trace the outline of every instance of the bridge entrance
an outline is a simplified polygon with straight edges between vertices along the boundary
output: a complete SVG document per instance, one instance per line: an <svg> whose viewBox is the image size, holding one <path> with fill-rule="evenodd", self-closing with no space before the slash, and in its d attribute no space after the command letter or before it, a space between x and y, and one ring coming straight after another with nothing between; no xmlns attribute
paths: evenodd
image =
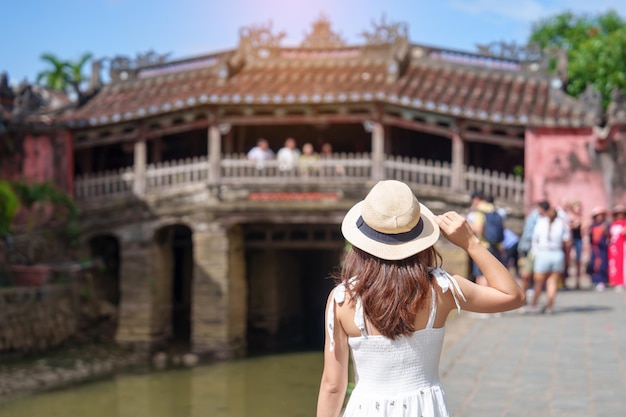
<svg viewBox="0 0 626 417"><path fill-rule="evenodd" d="M316 349L322 349L324 337L324 312L326 300L329 292L334 286L334 281L329 277L339 266L345 243L337 225L266 225L248 225L244 230L246 253L248 296L248 315L247 332L248 350L251 354L272 351Z"/></svg>

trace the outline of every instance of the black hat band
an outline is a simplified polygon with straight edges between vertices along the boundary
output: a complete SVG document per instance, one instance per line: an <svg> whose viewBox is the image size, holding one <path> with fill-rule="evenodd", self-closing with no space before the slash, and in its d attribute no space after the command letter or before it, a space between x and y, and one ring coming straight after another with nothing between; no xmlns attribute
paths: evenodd
<svg viewBox="0 0 626 417"><path fill-rule="evenodd" d="M361 215L358 217L356 224L357 228L367 237L380 243L395 245L393 244L400 244L409 242L417 238L422 232L424 227L424 223L421 217L420 217L419 221L415 227L407 232L392 234L383 233L375 230L366 224Z"/></svg>

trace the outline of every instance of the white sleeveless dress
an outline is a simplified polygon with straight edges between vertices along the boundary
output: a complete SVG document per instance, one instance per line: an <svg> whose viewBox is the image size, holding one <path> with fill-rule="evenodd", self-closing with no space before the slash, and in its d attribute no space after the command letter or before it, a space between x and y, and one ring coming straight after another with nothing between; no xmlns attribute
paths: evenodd
<svg viewBox="0 0 626 417"><path fill-rule="evenodd" d="M433 295L428 322L424 329L418 330L409 336L403 336L393 340L381 335L368 335L366 331L361 300L356 298L354 323L361 330L361 336L349 338L355 373L355 387L344 412L344 417L448 417L444 393L439 380L439 364L444 335L444 327L438 328L433 327L437 309L436 291L431 286ZM458 309L460 310L458 297L465 298L456 280L441 268L435 268L431 272L443 292L451 291ZM334 349L333 331L334 325L334 303L329 308L327 320L330 340L330 350ZM345 288L343 284L339 284L334 291L334 301L341 304L345 299Z"/></svg>

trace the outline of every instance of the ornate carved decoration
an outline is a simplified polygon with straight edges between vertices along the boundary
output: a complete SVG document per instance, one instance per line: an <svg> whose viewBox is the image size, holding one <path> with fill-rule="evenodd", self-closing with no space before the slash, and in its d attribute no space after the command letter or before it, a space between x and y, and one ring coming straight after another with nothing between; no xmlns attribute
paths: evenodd
<svg viewBox="0 0 626 417"><path fill-rule="evenodd" d="M394 44L408 42L408 26L406 22L402 22L386 23L386 17L383 13L379 24L372 20L373 32L363 31L360 35L365 38L366 45Z"/></svg>
<svg viewBox="0 0 626 417"><path fill-rule="evenodd" d="M316 48L320 49L325 48L338 48L346 46L346 43L339 33L334 32L331 27L331 22L323 13L317 20L313 22L311 32L307 34L305 32L305 38L301 44L301 48Z"/></svg>
<svg viewBox="0 0 626 417"><path fill-rule="evenodd" d="M585 113L593 117L594 124L599 122L602 118L603 114L602 105L602 98L600 93L594 88L592 84L588 84L580 99L583 105Z"/></svg>
<svg viewBox="0 0 626 417"><path fill-rule="evenodd" d="M26 82L22 82L18 87L15 99L15 104L14 113L21 114L33 113L39 110L44 106L45 102L42 96L32 88L32 86Z"/></svg>
<svg viewBox="0 0 626 417"><path fill-rule="evenodd" d="M0 118L1 116L3 108L10 111L13 108L15 95L12 88L9 85L8 80L8 76L4 71L0 75Z"/></svg>
<svg viewBox="0 0 626 417"><path fill-rule="evenodd" d="M137 70L141 68L151 66L163 64L167 61L170 54L158 54L152 50L144 53L138 53L134 59L127 56L118 55L111 59L109 69L111 80L115 82L128 80L135 77Z"/></svg>
<svg viewBox="0 0 626 417"><path fill-rule="evenodd" d="M253 25L241 27L239 33L239 42L238 49L229 60L227 65L229 76L238 72L244 66L246 62L258 58L266 58L276 54L284 37L287 36L285 32L274 33L272 29L273 25L271 21L267 24Z"/></svg>
<svg viewBox="0 0 626 417"><path fill-rule="evenodd" d="M626 103L626 96L623 91L621 91L618 87L614 87L612 90L611 95L611 101L617 105L622 106Z"/></svg>
<svg viewBox="0 0 626 417"><path fill-rule="evenodd" d="M617 87L614 87L611 93L611 101L607 109L607 119L610 124L615 123L622 123L626 122L626 94Z"/></svg>
<svg viewBox="0 0 626 417"><path fill-rule="evenodd" d="M239 50L248 53L256 51L263 54L261 51L279 48L282 41L287 34L284 32L273 33L272 28L273 25L271 21L266 25L252 25L240 28L239 33L240 38L239 45Z"/></svg>
<svg viewBox="0 0 626 417"><path fill-rule="evenodd" d="M544 54L538 44L518 45L514 42L510 43L502 42L494 42L489 44L477 44L476 46L479 53L483 55L495 57L496 58L530 62L538 62L544 60Z"/></svg>

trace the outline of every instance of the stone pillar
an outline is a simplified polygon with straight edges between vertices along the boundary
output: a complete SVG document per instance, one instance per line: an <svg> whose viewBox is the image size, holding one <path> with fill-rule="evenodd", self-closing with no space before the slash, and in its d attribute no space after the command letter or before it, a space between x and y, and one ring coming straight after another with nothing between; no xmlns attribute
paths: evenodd
<svg viewBox="0 0 626 417"><path fill-rule="evenodd" d="M220 358L227 358L241 355L245 350L245 339L247 312L247 296L245 278L243 239L238 228L234 228L229 232L219 223L199 224L193 232L193 253L194 261L192 301L192 350L199 354L208 354Z"/></svg>
<svg viewBox="0 0 626 417"><path fill-rule="evenodd" d="M134 176L133 191L135 195L142 195L145 193L146 183L146 143L145 139L141 139L134 143Z"/></svg>
<svg viewBox="0 0 626 417"><path fill-rule="evenodd" d="M140 236L128 236L137 230L128 229L121 232L125 235L120 240L120 298L118 327L116 335L116 341L121 344L130 344L148 348L154 341L152 324L153 308L153 288L155 284L152 265L153 258L151 244Z"/></svg>
<svg viewBox="0 0 626 417"><path fill-rule="evenodd" d="M217 125L211 124L208 130L208 149L209 171L208 175L209 183L214 184L220 183L221 175L221 134Z"/></svg>
<svg viewBox="0 0 626 417"><path fill-rule="evenodd" d="M455 132L452 136L452 144L451 167L451 188L455 191L460 191L464 189L464 170L465 150L464 143L458 132Z"/></svg>
<svg viewBox="0 0 626 417"><path fill-rule="evenodd" d="M374 122L372 129L372 173L371 171L373 181L379 181L384 179L384 145L385 141L384 134L384 128L380 122Z"/></svg>

